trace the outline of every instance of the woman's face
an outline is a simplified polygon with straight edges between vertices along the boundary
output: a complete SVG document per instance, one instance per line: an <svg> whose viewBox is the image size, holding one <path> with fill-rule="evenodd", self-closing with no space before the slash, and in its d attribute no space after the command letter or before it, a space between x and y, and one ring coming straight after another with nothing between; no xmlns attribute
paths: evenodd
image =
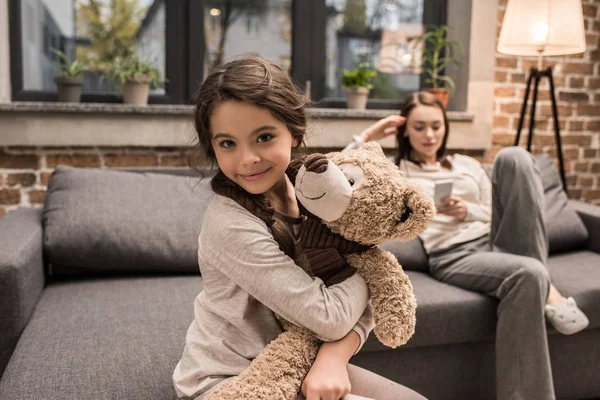
<svg viewBox="0 0 600 400"><path fill-rule="evenodd" d="M289 165L291 157L291 149L299 144L297 139L293 138L286 125L277 119L266 109L245 102L229 100L219 104L214 109L210 119L211 140L213 149L220 169L228 178L250 193L255 194L267 193L273 189L276 184L281 182Z"/></svg>
<svg viewBox="0 0 600 400"><path fill-rule="evenodd" d="M440 108L432 106L420 105L414 107L409 114L406 123L405 135L407 136L414 152L413 156L423 161L428 163L436 161L436 154L442 145L445 134L444 114Z"/></svg>

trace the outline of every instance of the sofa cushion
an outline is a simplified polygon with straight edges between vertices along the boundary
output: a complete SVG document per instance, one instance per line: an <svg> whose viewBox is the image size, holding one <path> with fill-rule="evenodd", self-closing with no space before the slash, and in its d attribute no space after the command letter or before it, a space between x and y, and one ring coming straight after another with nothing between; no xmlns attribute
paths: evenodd
<svg viewBox="0 0 600 400"><path fill-rule="evenodd" d="M193 317L193 300L202 288L202 278L198 276L115 278L109 277L84 281L67 281L50 284L45 290L30 321L20 339L0 383L0 399L18 399L22 400L47 399L176 399L171 377L176 364L181 357L185 343L186 332Z"/></svg>
<svg viewBox="0 0 600 400"><path fill-rule="evenodd" d="M197 256L197 240L206 206L211 197L208 179L201 180L197 177L176 176L163 174L128 172L102 169L86 169L59 166L54 172L49 182L43 214L44 232L44 249L50 275L92 273L96 274L136 272L177 272L198 273Z"/></svg>
<svg viewBox="0 0 600 400"><path fill-rule="evenodd" d="M392 253L398 260L404 270L409 270L427 272L429 271L428 261L428 257L425 251L422 243L420 239L417 238L412 240L404 242L394 241L388 241L383 243L380 247Z"/></svg>
<svg viewBox="0 0 600 400"><path fill-rule="evenodd" d="M588 232L583 222L575 210L569 206L567 196L562 187L562 182L552 159L548 155L544 154L535 156L536 164L540 173L545 195L545 216L549 245L550 253L556 253L579 249L585 246L588 236Z"/></svg>

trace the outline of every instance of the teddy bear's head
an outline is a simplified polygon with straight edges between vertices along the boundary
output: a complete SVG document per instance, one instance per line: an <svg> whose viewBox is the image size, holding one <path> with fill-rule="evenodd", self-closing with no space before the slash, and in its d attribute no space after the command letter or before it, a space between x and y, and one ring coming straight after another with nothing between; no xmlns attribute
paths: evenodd
<svg viewBox="0 0 600 400"><path fill-rule="evenodd" d="M386 240L409 240L422 233L431 221L435 213L433 201L416 186L408 183L399 169L387 158L379 145L371 142L358 149L341 153L313 154L304 158L295 175L295 187L298 200L309 211L323 220L331 230L350 240L369 245L379 244Z"/></svg>

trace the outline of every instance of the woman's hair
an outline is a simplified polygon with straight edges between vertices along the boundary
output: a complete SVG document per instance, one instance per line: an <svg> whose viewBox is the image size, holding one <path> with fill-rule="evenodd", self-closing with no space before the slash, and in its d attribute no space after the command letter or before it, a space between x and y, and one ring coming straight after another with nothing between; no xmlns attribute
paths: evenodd
<svg viewBox="0 0 600 400"><path fill-rule="evenodd" d="M199 146L204 155L215 165L216 159L211 140L210 119L214 108L220 103L231 100L242 101L268 110L273 116L284 124L299 144L303 144L306 127L305 109L309 101L294 84L288 75L272 62L256 56L246 56L216 67L207 77L198 90L194 118L194 123L198 138ZM295 240L286 223L276 216L273 207L265 194L251 194L225 176L219 169L211 182L212 189L216 193L233 199L243 207L266 223L282 251L293 259L295 253Z"/></svg>
<svg viewBox="0 0 600 400"><path fill-rule="evenodd" d="M405 102L400 114L408 120L410 114L415 107L419 105L435 107L441 110L443 115L445 131L441 146L438 150L436 156L436 160L440 162L442 166L451 169L452 165L450 161L446 156L446 146L449 133L449 125L447 116L444 108L442 104L432 93L421 91L410 95ZM405 133L408 124L404 123L398 129L397 137L398 147L398 153L395 160L396 165L400 165L401 160L405 159L418 164L423 163L419 160L412 159L412 147L408 137Z"/></svg>

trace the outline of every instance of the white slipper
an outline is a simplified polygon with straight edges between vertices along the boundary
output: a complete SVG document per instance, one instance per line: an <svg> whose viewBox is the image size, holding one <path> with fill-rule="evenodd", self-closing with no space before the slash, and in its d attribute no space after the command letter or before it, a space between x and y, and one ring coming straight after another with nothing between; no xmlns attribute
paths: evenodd
<svg viewBox="0 0 600 400"><path fill-rule="evenodd" d="M569 335L574 334L584 329L589 325L589 321L587 317L577 306L575 301L571 296L567 300L559 304L545 306L545 315L557 331L565 335Z"/></svg>

